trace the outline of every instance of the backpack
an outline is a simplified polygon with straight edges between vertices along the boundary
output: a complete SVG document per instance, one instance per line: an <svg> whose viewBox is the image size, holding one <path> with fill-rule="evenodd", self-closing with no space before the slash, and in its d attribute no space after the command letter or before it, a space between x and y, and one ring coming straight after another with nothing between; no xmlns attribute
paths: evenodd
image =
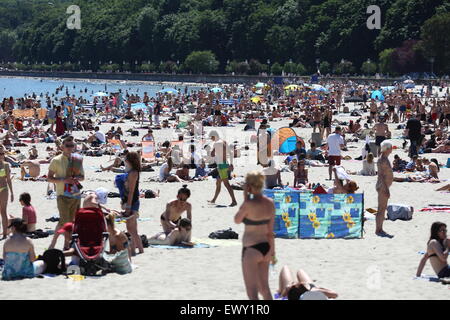
<svg viewBox="0 0 450 320"><path fill-rule="evenodd" d="M42 259L45 263L46 267L44 273L48 274L52 274L59 275L65 272L66 270L65 257L62 251L57 249L50 249L45 251L42 257Z"/></svg>
<svg viewBox="0 0 450 320"><path fill-rule="evenodd" d="M87 261L83 259L80 259L80 261L79 265L81 274L87 276L93 276L104 275L107 273L112 272L112 265L107 260L102 257L101 257L93 261Z"/></svg>
<svg viewBox="0 0 450 320"><path fill-rule="evenodd" d="M397 219L406 221L412 219L413 212L414 210L412 206L405 205L399 204L392 204L387 207L387 215L389 220L393 221L397 220Z"/></svg>
<svg viewBox="0 0 450 320"><path fill-rule="evenodd" d="M230 228L225 230L220 230L213 232L209 235L209 238L214 239L238 239L239 235Z"/></svg>

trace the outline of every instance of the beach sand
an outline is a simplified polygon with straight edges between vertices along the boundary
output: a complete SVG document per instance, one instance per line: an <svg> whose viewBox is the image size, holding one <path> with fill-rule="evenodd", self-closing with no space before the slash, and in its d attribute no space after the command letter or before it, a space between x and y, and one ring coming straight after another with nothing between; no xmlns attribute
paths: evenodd
<svg viewBox="0 0 450 320"><path fill-rule="evenodd" d="M437 220L450 224L450 213L420 213L420 209L430 204L450 204L449 194L433 191L449 181L437 184L421 183L393 183L390 202L412 205L415 210L412 221L386 221L384 229L389 233L395 235L394 239L380 238L374 235L375 226L374 215L365 212L369 220L365 224L364 239L293 240L276 239L276 252L278 263L275 268L276 274L270 276L270 286L274 294L278 287L278 273L283 265L287 265L292 269L304 268L317 285L332 289L339 294L339 299L448 299L448 286L424 280L413 280L421 255L417 252L425 250L431 224ZM178 249L174 250L146 248L144 254L133 257L133 264L137 266L133 273L126 275L109 274L103 277L74 281L61 276L47 279L30 279L10 282L0 281L0 299L89 299L171 299L230 300L247 298L241 270L241 241L244 225L234 225L233 218L239 207L217 208L206 203L212 198L215 186L214 179L201 182L188 183L193 195L189 200L193 206L193 239L208 239L210 232L231 227L240 234L240 240L219 241L218 247L191 249ZM169 200L175 198L180 183L147 182L149 178L158 176L159 166L155 172L145 172L141 174L140 189L161 190L161 197L154 199L141 199L140 216L151 220L139 222L139 233L149 236L161 231L159 218ZM46 200L47 182L19 182L20 170L15 167L13 184L16 200L22 192L30 192L38 217L38 228L54 228L56 224L44 220L57 213L56 200ZM95 173L95 168L107 163L111 156L97 157L84 157L84 164L86 179L83 183L85 190L92 190L102 186L114 192L114 173ZM365 196L365 208L377 208L377 195L375 191L376 177L354 176ZM256 144L250 144L250 151L242 151L243 155L235 165L235 174L243 176L252 169L256 169ZM242 147L255 132L242 130L244 125L220 128L229 143L237 139ZM324 183L331 187L332 181L325 181L328 176L328 167L309 168L310 181ZM342 153L353 158L360 156L363 140L356 143L348 143L349 152ZM51 242L51 237L33 240L37 254L42 254ZM157 142L173 139L173 129L154 130ZM355 171L362 169L361 161L342 161L343 166L348 170ZM17 216L21 216L21 207L17 200L8 206L8 213ZM232 203L224 187L216 204L225 205ZM408 155L400 148L403 140L393 139L393 143L401 149L395 150L389 159L398 153L404 160ZM313 129L295 128L296 133L307 141ZM427 158L435 157L445 164L449 154L426 154ZM269 122L273 128L287 126L289 122L285 120ZM119 209L119 198L108 199L108 207ZM445 168L440 171L441 180L450 179L450 169ZM282 173L283 182L293 183L293 173ZM390 123L394 139L403 132ZM45 156L46 144L37 144L40 155ZM146 130L140 130L140 137L125 137L130 141L139 141ZM422 274L435 275L428 263ZM243 200L242 191L235 191L239 206ZM342 114L337 119L349 121L349 115ZM119 124L124 131L134 124ZM100 127L105 132L110 128L111 124L105 124ZM86 136L87 132L75 132L76 137ZM42 165L42 174L47 174L48 165ZM280 165L285 157L274 157ZM60 238L57 247L61 247L64 239ZM125 224L117 224L120 229L125 230ZM25 152L28 148L17 148ZM0 252L3 246L0 241Z"/></svg>

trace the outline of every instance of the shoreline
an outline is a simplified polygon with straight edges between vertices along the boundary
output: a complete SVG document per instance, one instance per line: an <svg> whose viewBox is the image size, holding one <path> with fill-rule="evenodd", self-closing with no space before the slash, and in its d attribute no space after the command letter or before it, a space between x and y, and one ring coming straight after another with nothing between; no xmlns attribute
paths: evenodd
<svg viewBox="0 0 450 320"><path fill-rule="evenodd" d="M125 81L131 83L147 83L176 84L180 83L192 85L210 84L215 85L240 84L250 84L258 82L266 82L275 78L279 78L292 82L295 80L300 80L306 82L310 82L311 76L289 76L275 75L271 76L265 75L240 75L218 74L214 75L188 74L125 73L65 72L14 71L10 71L0 70L0 77L23 78L37 78L62 79L84 81L82 80L99 81ZM321 76L320 81L351 81L357 83L375 83L379 85L389 85L395 82L405 81L401 78L381 78L357 77L341 77L331 76L329 77ZM439 81L449 82L449 79L418 79L414 80L417 85L422 85L430 83L434 84Z"/></svg>

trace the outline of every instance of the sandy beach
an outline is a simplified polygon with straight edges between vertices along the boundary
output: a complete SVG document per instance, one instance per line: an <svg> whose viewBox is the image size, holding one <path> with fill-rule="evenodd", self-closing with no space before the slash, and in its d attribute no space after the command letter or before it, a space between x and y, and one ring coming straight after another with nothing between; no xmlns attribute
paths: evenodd
<svg viewBox="0 0 450 320"><path fill-rule="evenodd" d="M237 208L211 206L206 202L213 197L215 181L211 179L207 181L188 183L193 196L189 199L193 206L193 241L217 245L209 248L173 249L146 248L144 254L133 257L132 262L137 268L129 275L110 274L99 278L88 277L81 281L73 281L62 276L42 279L37 278L10 282L0 281L0 299L86 299L90 300L103 299L177 299L224 300L247 299L241 268L241 237L245 226L234 224L233 218ZM349 239L299 240L276 239L276 252L278 263L270 277L270 286L273 294L278 289L278 273L283 265L288 265L291 269L304 268L317 285L332 289L339 294L339 299L446 299L450 288L439 283L414 278L421 256L418 251L425 251L431 224L437 220L450 224L450 213L426 213L418 211L429 204L450 204L450 194L434 191L450 181L450 169L442 168L440 174L441 183L393 183L390 202L414 206L413 220L407 221L386 221L384 229L396 237L392 239L375 237L375 216L367 212L363 239ZM161 190L161 197L153 199L141 199L140 217L150 219L139 223L139 233L149 237L161 231L159 219L167 201L174 198L181 184L152 182L147 180L158 176L159 166L154 171L141 173L140 189ZM55 223L44 221L57 213L56 200L46 200L47 182L23 182L19 180L20 169L14 168L13 186L16 199L23 192L30 192L38 217L38 228L54 229ZM247 142L251 150L242 152L241 158L236 159L234 173L241 176L254 169L261 169L256 164L256 144L250 144L250 138L256 131L243 131L244 124L237 124L233 127L223 127L219 129L230 143L236 139L243 148ZM110 161L110 156L83 158L86 179L83 183L85 190L92 190L103 186L110 191L117 191L114 186L114 172L95 173L96 169ZM353 176L365 198L365 208L377 208L376 177ZM230 227L240 234L239 240L212 240L207 237L211 232ZM328 175L328 167L310 167L309 172L310 181L325 183L329 188L333 181L325 181ZM390 156L391 162L395 154L407 159L407 152L402 149L401 130L396 130L396 125L388 124L393 136L392 143L399 148ZM348 143L348 152L342 153L353 158L359 157L364 141ZM164 129L153 132L157 142L173 139L174 129ZM51 242L51 237L33 240L37 254L42 254ZM362 169L361 161L345 160L341 163L347 170L357 171ZM8 213L20 217L21 209L19 202L8 204ZM312 129L295 128L296 133L307 142L311 135ZM223 190L216 204L227 206L231 201L227 193ZM441 164L447 162L448 154L425 154L427 158L436 157ZM272 128L288 126L288 120L269 122ZM140 129L139 137L125 136L125 140L139 142L146 130ZM293 183L293 173L282 173L283 182ZM107 206L118 209L120 199L110 198ZM46 155L47 144L42 143L37 145L41 157ZM357 118L341 113L336 119L346 121ZM428 263L422 274L435 276ZM243 200L242 191L235 191L239 206ZM86 137L88 133L77 131L73 134L77 138ZM124 131L138 123L120 124ZM282 165L285 156L275 156L278 165ZM110 129L111 124L103 124L100 129L105 132ZM48 165L41 165L41 174L47 174ZM119 229L125 230L125 224L118 224ZM28 148L16 148L26 153ZM59 239L58 247L62 246L63 239ZM206 132L213 128L205 127Z"/></svg>

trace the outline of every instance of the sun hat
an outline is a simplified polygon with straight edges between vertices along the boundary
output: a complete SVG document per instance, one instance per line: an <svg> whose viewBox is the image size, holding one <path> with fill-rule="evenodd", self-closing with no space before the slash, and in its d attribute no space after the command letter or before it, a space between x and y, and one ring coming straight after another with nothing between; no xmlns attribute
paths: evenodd
<svg viewBox="0 0 450 320"><path fill-rule="evenodd" d="M95 191L99 204L106 204L107 202L108 195L109 191L105 188L97 188Z"/></svg>

